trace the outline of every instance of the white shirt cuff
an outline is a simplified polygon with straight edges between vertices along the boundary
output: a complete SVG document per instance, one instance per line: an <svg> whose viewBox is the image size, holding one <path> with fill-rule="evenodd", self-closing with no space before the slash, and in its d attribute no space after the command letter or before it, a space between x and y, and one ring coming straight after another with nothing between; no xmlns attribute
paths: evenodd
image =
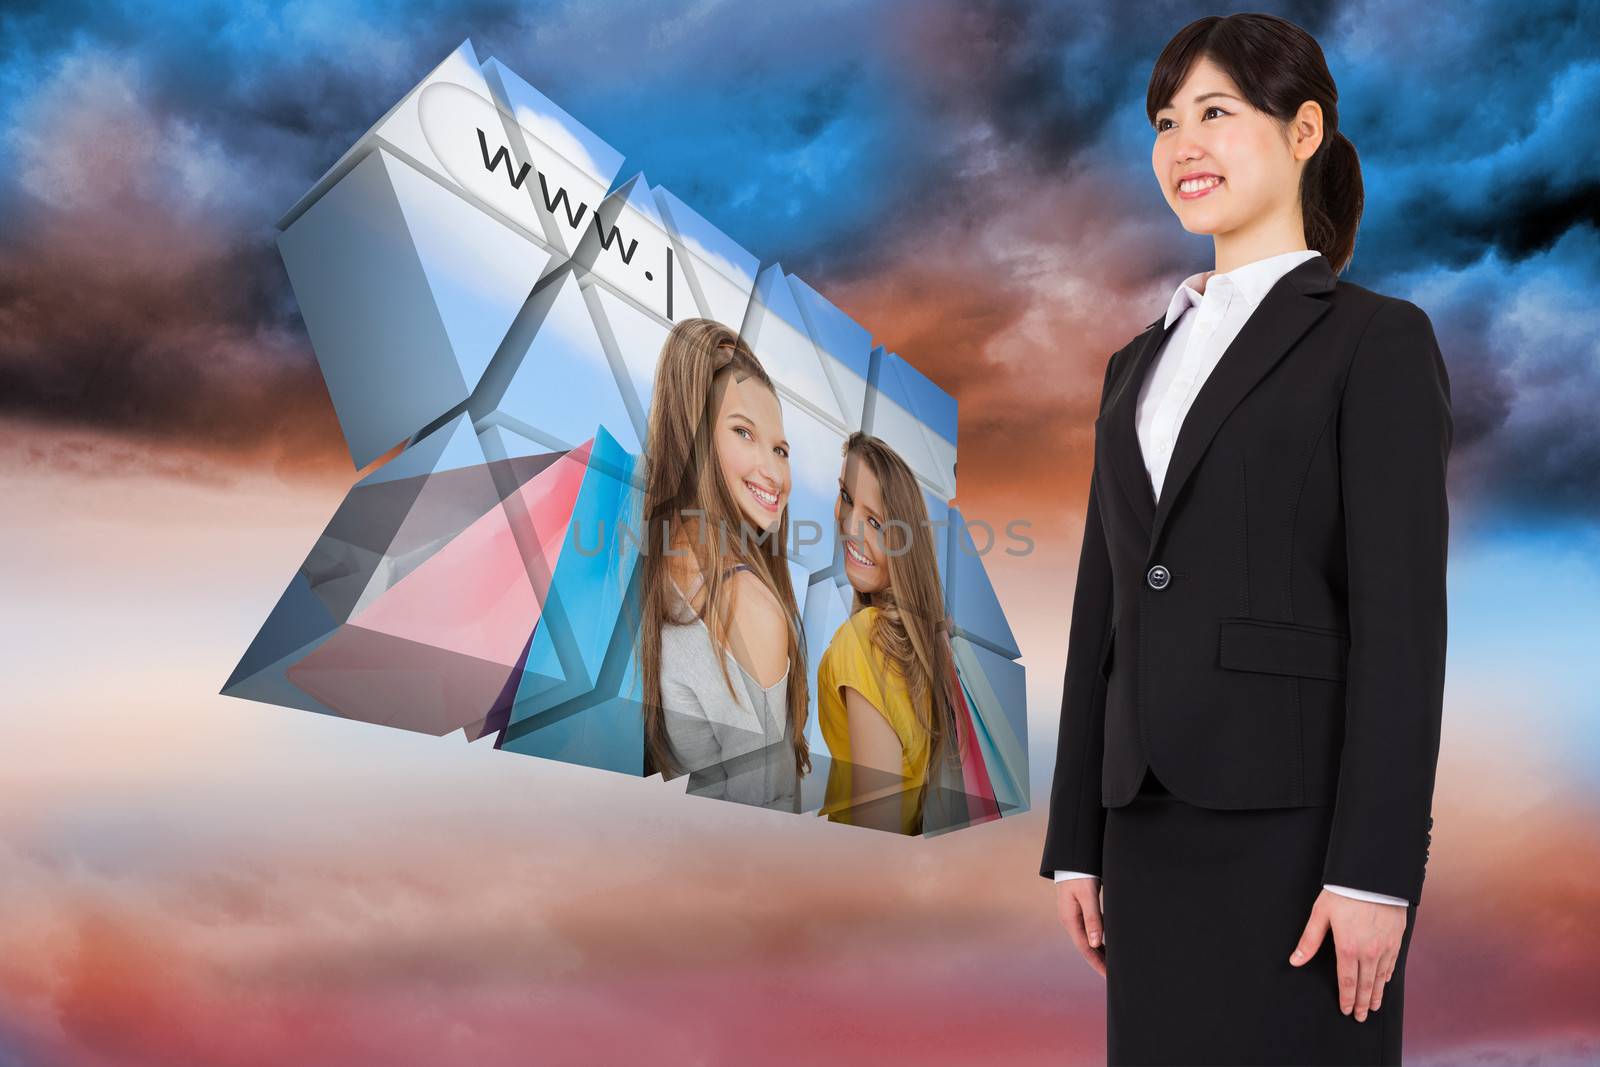
<svg viewBox="0 0 1600 1067"><path fill-rule="evenodd" d="M1409 905L1409 901L1404 898L1330 884L1324 885L1324 889L1356 899L1405 907ZM1082 872L1066 870L1055 870L1054 881L1061 882L1077 878L1093 878L1098 876Z"/></svg>
<svg viewBox="0 0 1600 1067"><path fill-rule="evenodd" d="M1336 885L1325 884L1324 888L1335 893L1356 899L1372 902L1396 905L1404 907L1409 906L1409 901L1403 898Z"/></svg>

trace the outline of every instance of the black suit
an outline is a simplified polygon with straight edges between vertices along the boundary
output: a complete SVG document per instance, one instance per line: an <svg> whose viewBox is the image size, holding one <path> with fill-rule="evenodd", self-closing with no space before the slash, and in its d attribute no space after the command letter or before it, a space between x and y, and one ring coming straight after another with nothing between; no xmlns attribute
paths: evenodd
<svg viewBox="0 0 1600 1067"><path fill-rule="evenodd" d="M1453 434L1448 377L1428 317L1416 305L1337 280L1321 255L1286 273L1265 296L1204 384L1182 424L1158 504L1141 458L1134 413L1141 382L1165 337L1160 318L1110 359L1104 379L1085 529L1072 614L1056 764L1041 875L1061 868L1100 873L1106 810L1133 801L1148 766L1175 797L1195 807L1232 810L1334 805L1322 881L1419 900L1429 844L1446 649L1447 458Z"/></svg>

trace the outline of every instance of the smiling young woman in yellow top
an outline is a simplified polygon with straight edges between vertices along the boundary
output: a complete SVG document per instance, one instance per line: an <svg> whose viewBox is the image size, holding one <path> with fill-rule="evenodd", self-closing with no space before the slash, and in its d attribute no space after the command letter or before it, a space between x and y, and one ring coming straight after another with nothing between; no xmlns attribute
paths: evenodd
<svg viewBox="0 0 1600 1067"><path fill-rule="evenodd" d="M819 726L832 758L821 814L835 821L915 835L932 828L943 816L930 816L930 802L961 793L960 751L966 744L949 687L956 678L934 545L921 488L904 460L881 440L859 431L847 441L835 515L847 574L854 592L851 617L838 628L818 667Z"/></svg>
<svg viewBox="0 0 1600 1067"><path fill-rule="evenodd" d="M928 732L919 721L906 680L872 640L882 609L870 605L855 614L837 631L819 665L819 725L832 759L822 813L835 821L885 828L912 835L919 833L919 809L929 753ZM880 756L875 760L863 743L861 753L852 753L851 738L872 732ZM865 703L852 719L851 704ZM887 768L897 762L896 772Z"/></svg>

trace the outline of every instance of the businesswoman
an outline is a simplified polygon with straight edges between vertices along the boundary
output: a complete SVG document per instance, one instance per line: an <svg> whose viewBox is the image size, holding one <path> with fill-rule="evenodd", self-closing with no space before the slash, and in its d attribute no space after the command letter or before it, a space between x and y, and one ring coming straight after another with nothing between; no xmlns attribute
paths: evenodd
<svg viewBox="0 0 1600 1067"><path fill-rule="evenodd" d="M674 326L660 352L649 413L642 512L641 625L637 651L644 697L645 773L690 774L689 793L798 813L799 781L811 768L804 728L809 705L803 638L788 567L788 503L792 482L780 400L771 378L743 338L716 320L693 317Z"/></svg>
<svg viewBox="0 0 1600 1067"><path fill-rule="evenodd" d="M1453 434L1448 378L1428 316L1415 305L1336 278L1351 258L1364 195L1356 150L1338 128L1337 93L1318 44L1297 26L1270 15L1241 14L1190 23L1160 53L1147 92L1155 178L1184 229L1213 236L1216 268L1186 277L1159 318L1108 360L1095 429L1095 455L1071 623L1058 746L1041 874L1055 879L1059 915L1084 957L1107 981L1107 1043L1111 1063L1399 1063L1405 967L1430 841L1446 647L1447 461Z"/></svg>

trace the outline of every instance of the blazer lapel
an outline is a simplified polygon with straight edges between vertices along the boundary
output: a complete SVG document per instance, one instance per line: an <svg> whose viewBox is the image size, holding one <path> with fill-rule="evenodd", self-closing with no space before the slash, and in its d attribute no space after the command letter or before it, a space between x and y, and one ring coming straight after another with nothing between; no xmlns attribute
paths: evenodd
<svg viewBox="0 0 1600 1067"><path fill-rule="evenodd" d="M1137 436L1136 421L1137 401L1141 385L1155 357L1175 325L1163 328L1162 319L1158 317L1136 341L1132 350L1133 370L1123 376L1115 395L1109 399L1103 417L1107 451L1113 473L1139 521L1147 543L1156 511L1156 499Z"/></svg>
<svg viewBox="0 0 1600 1067"><path fill-rule="evenodd" d="M1202 385L1180 427L1157 502L1137 437L1136 412L1139 390L1171 328L1162 328L1159 318L1146 332L1135 349L1134 365L1107 411L1109 444L1114 469L1146 532L1153 551L1177 499L1225 418L1329 308L1324 296L1335 288L1335 278L1326 257L1319 255L1291 269L1269 290Z"/></svg>

